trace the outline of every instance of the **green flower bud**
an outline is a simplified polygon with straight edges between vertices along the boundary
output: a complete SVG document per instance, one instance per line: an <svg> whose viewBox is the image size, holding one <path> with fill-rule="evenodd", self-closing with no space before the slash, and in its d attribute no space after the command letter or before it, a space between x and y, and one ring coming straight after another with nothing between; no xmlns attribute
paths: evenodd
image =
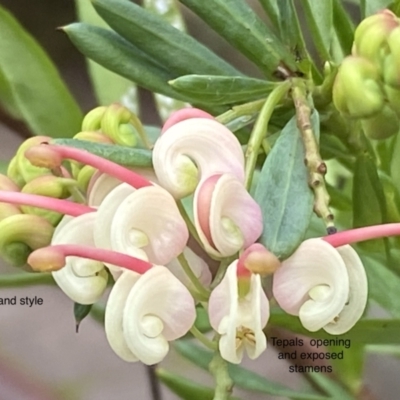
<svg viewBox="0 0 400 400"><path fill-rule="evenodd" d="M372 63L365 59L359 57L349 56L343 60L335 80L333 88L333 101L336 108L343 114L351 118L369 118L381 111L384 105L385 100L382 86L379 80L379 74L376 67Z"/></svg>
<svg viewBox="0 0 400 400"><path fill-rule="evenodd" d="M396 89L391 87L388 85L384 85L384 90L390 106L394 111L400 118L400 89Z"/></svg>
<svg viewBox="0 0 400 400"><path fill-rule="evenodd" d="M385 59L383 63L383 75L385 84L386 84L396 89L400 89L400 26L392 31L388 39L388 44L391 52Z"/></svg>
<svg viewBox="0 0 400 400"><path fill-rule="evenodd" d="M101 121L105 112L107 108L108 107L102 106L94 109L87 113L82 122L82 131L96 131L100 129L101 127Z"/></svg>
<svg viewBox="0 0 400 400"><path fill-rule="evenodd" d="M1 221L6 218L13 215L21 214L21 211L18 206L17 206L7 203L0 202L0 221ZM19 188L11 179L4 175L0 174L0 190L5 191L10 191L19 192Z"/></svg>
<svg viewBox="0 0 400 400"><path fill-rule="evenodd" d="M67 186L76 183L71 179L62 178L50 175L46 175L33 179L22 188L21 192L26 193L40 195L53 198L64 199L69 197L70 193ZM59 213L36 207L22 205L21 207L22 211L26 214L36 215L46 219L55 227L61 219L63 215Z"/></svg>
<svg viewBox="0 0 400 400"><path fill-rule="evenodd" d="M115 143L126 146L134 147L137 142L136 137L134 131L126 124L130 123L133 118L133 114L126 108L119 104L116 103L109 106L105 112L101 122L101 128L102 132L110 137ZM136 118L133 120L141 125L139 120Z"/></svg>
<svg viewBox="0 0 400 400"><path fill-rule="evenodd" d="M19 174L18 169L17 160L16 156L14 156L9 163L7 171L7 175L14 183L20 187L22 187L25 183L23 177Z"/></svg>
<svg viewBox="0 0 400 400"><path fill-rule="evenodd" d="M52 173L48 168L37 167L31 164L29 160L25 157L25 153L28 149L41 143L51 141L51 137L41 136L35 136L24 141L19 148L16 154L17 166L18 172L22 177L25 183L26 183L37 177Z"/></svg>
<svg viewBox="0 0 400 400"><path fill-rule="evenodd" d="M399 21L393 13L387 9L383 11L371 16L362 21L355 31L355 36L353 50L353 54L367 59L374 63L380 69L383 60L390 51L387 41L389 35L395 28L399 26Z"/></svg>
<svg viewBox="0 0 400 400"><path fill-rule="evenodd" d="M82 131L75 135L74 138L75 139L93 142L101 143L112 144L113 142L108 136L100 132L94 131Z"/></svg>
<svg viewBox="0 0 400 400"><path fill-rule="evenodd" d="M371 139L378 140L382 140L387 138L398 133L400 125L399 124L399 119L395 112L388 106L385 106L380 113L372 117L361 121L362 127L367 137Z"/></svg>
<svg viewBox="0 0 400 400"><path fill-rule="evenodd" d="M21 214L8 217L0 222L0 254L5 260L11 264L19 267L24 266L31 251L46 246L50 244L54 229L52 225L47 220L34 215Z"/></svg>
<svg viewBox="0 0 400 400"><path fill-rule="evenodd" d="M86 165L79 171L77 178L78 184L81 189L86 192L87 188L89 184L90 180L95 172L98 170L92 166Z"/></svg>

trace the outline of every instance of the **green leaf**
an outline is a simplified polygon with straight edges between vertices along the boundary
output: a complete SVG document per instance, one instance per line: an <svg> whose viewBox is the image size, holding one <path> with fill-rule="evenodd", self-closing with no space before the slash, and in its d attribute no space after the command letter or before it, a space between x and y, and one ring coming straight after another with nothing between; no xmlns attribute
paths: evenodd
<svg viewBox="0 0 400 400"><path fill-rule="evenodd" d="M130 95L130 97L135 97L131 93L135 91L134 85L128 80L112 72L91 60L87 59L89 74L95 93L97 101L99 105L108 105L114 102L121 101L124 95ZM86 0L75 0L77 10L80 21L101 27L108 28L104 21L100 18L94 9L90 1Z"/></svg>
<svg viewBox="0 0 400 400"><path fill-rule="evenodd" d="M387 262L382 256L379 258L375 257L373 258L360 254L367 274L369 285L369 296L390 313L393 317L400 318L400 302L397 300L400 292L400 277L396 274L387 268Z"/></svg>
<svg viewBox="0 0 400 400"><path fill-rule="evenodd" d="M229 0L215 0L211 1L195 0L178 0L183 4L189 8L208 24L213 29L223 37L263 71L268 76L275 76L278 66L284 66L293 72L298 71L294 58L272 31L263 22L245 1Z"/></svg>
<svg viewBox="0 0 400 400"><path fill-rule="evenodd" d="M157 376L171 391L179 396L179 398L186 400L214 400L214 389L196 383L192 381L185 377L180 376L170 372L162 368L157 368L156 373ZM236 398L229 396L228 399L235 400L240 400Z"/></svg>
<svg viewBox="0 0 400 400"><path fill-rule="evenodd" d="M332 379L325 375L320 373L308 373L307 375L313 382L317 386L322 390L328 394L330 399L351 400L357 400L348 393L337 383Z"/></svg>
<svg viewBox="0 0 400 400"><path fill-rule="evenodd" d="M388 7L393 1L394 0L361 0L361 6L362 14L363 18L367 17L379 11Z"/></svg>
<svg viewBox="0 0 400 400"><path fill-rule="evenodd" d="M398 334L400 327L400 319L365 319L360 321L348 332L340 336L340 339L349 339L353 342L360 344L400 344L400 335ZM325 339L334 339L335 337L329 334L322 329L317 332L310 332L303 327L298 317L293 316L281 312L277 313L272 313L267 326L278 326L289 330L292 332L314 338Z"/></svg>
<svg viewBox="0 0 400 400"><path fill-rule="evenodd" d="M82 304L74 302L74 314L76 325L76 333L78 333L80 324L82 320L86 318L90 312L92 308L93 304Z"/></svg>
<svg viewBox="0 0 400 400"><path fill-rule="evenodd" d="M109 160L121 165L129 167L152 167L152 156L151 151L143 149L133 148L110 144L97 143L72 139L56 139L50 143L69 146L81 149Z"/></svg>
<svg viewBox="0 0 400 400"><path fill-rule="evenodd" d="M248 77L235 77L208 75L187 75L168 82L170 85L179 92L184 94L201 102L208 102L216 104L228 104L245 102L262 98L267 96L278 84Z"/></svg>
<svg viewBox="0 0 400 400"><path fill-rule="evenodd" d="M280 13L278 4L278 0L259 0L260 3L270 20L273 26L277 32L279 32L280 26Z"/></svg>
<svg viewBox="0 0 400 400"><path fill-rule="evenodd" d="M304 148L294 115L283 129L262 168L255 194L255 199L261 208L264 222L264 231L259 241L282 260L289 257L303 239L309 225L313 207L313 194L308 185L308 172L304 162ZM313 130L319 137L319 119L318 114L315 110L311 116Z"/></svg>
<svg viewBox="0 0 400 400"><path fill-rule="evenodd" d="M319 54L323 61L326 61L330 59L329 50L333 32L333 7L332 0L317 1L313 0L301 0L304 10L307 22L317 49Z"/></svg>
<svg viewBox="0 0 400 400"><path fill-rule="evenodd" d="M126 78L151 91L164 94L179 99L187 100L187 98L174 90L166 83L175 76L158 65L151 61L148 56L112 31L105 29L82 23L74 23L63 28L63 29L80 52L106 68Z"/></svg>
<svg viewBox="0 0 400 400"><path fill-rule="evenodd" d="M333 22L336 34L341 47L343 52L343 54L347 55L351 53L352 46L354 37L354 24L351 19L350 15L347 12L343 5L341 0L333 0Z"/></svg>
<svg viewBox="0 0 400 400"><path fill-rule="evenodd" d="M47 135L54 137L68 137L77 133L80 127L82 116L80 109L68 90L52 62L41 47L34 39L17 21L8 11L0 7L0 24L1 28L0 43L0 73L8 82L15 105L23 119L35 134Z"/></svg>
<svg viewBox="0 0 400 400"><path fill-rule="evenodd" d="M23 118L19 110L14 98L12 88L5 75L0 71L0 103L2 108L10 115L15 119L19 120Z"/></svg>
<svg viewBox="0 0 400 400"><path fill-rule="evenodd" d="M174 74L174 79L178 76L189 74L242 75L238 71L207 48L185 33L175 28L158 16L133 3L123 0L92 0L95 9L116 32L147 54L155 61Z"/></svg>
<svg viewBox="0 0 400 400"><path fill-rule="evenodd" d="M236 386L243 389L265 393L277 396L288 397L293 399L318 400L329 399L326 397L310 392L300 392L300 393L278 383L269 380L238 365L229 364L228 369L229 375L234 382ZM202 369L207 370L210 362L213 356L213 353L189 342L185 340L181 340L174 343L174 345L178 352L184 357L189 360Z"/></svg>
<svg viewBox="0 0 400 400"><path fill-rule="evenodd" d="M386 202L382 185L378 175L374 161L367 155L362 154L357 158L354 169L353 190L353 227L355 228L379 224L386 222ZM382 249L383 243L382 239L378 241L368 241L361 246L368 246L373 250L378 250Z"/></svg>

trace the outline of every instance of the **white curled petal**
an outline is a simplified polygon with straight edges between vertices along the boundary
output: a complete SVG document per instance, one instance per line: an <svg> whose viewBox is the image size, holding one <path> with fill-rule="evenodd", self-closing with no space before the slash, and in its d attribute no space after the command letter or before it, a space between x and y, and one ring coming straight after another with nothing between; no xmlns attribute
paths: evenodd
<svg viewBox="0 0 400 400"><path fill-rule="evenodd" d="M228 173L220 176L215 175L203 181L198 185L194 197L194 217L196 229L203 244L208 252L218 257L227 257L233 255L242 248L246 248L255 242L261 234L263 227L261 210L259 206L246 190L241 182Z"/></svg>
<svg viewBox="0 0 400 400"><path fill-rule="evenodd" d="M273 290L274 296L283 310L292 315L298 315L304 327L310 331L317 331L335 319L342 310L348 298L349 290L349 281L346 267L340 254L328 243L320 239L310 239L303 242L291 257L284 261L274 275L273 284Z"/></svg>
<svg viewBox="0 0 400 400"><path fill-rule="evenodd" d="M185 247L183 253L190 267L195 275L203 286L208 287L210 284L212 279L212 275L210 270L206 262L189 248L190 247ZM173 273L173 275L176 277L190 290L195 290L195 289L189 278L188 278L181 265L179 261L175 258L165 266Z"/></svg>
<svg viewBox="0 0 400 400"><path fill-rule="evenodd" d="M131 350L143 363L150 365L160 362L166 355L169 349L169 341L174 340L186 334L192 326L196 317L195 305L194 300L186 288L166 267L154 266L142 276L133 287L128 296L124 310L123 325L125 340Z"/></svg>
<svg viewBox="0 0 400 400"><path fill-rule="evenodd" d="M153 151L153 163L155 171L161 186L165 188L177 199L182 198L192 193L200 180L218 173L232 173L240 182L244 182L244 156L239 142L232 132L215 120L203 118L190 118L174 125L165 131L155 144Z"/></svg>
<svg viewBox="0 0 400 400"><path fill-rule="evenodd" d="M94 227L93 235L95 244L97 247L109 250L113 250L111 242L111 226L116 211L125 198L137 190L125 183L124 183L117 186L107 194L101 203L97 211L97 216ZM105 263L116 281L122 272L121 268L112 264ZM144 250L138 249L136 253L131 255L142 259L147 260Z"/></svg>
<svg viewBox="0 0 400 400"><path fill-rule="evenodd" d="M249 291L245 297L240 299L238 295L237 264L237 259L228 268L225 276L221 282L213 291L210 296L208 309L211 326L221 335L219 343L219 347L222 357L229 362L237 364L241 362L245 348L250 358L255 359L265 350L267 345L265 336L262 330L265 326L269 318L269 303L267 298L262 289L260 275L251 275L250 287ZM247 339L243 340L243 344L237 347L237 333L239 329L239 335L245 332L252 337L254 342L251 344Z"/></svg>
<svg viewBox="0 0 400 400"><path fill-rule="evenodd" d="M137 253L139 248L145 253L149 261L155 264L165 265L180 254L185 247L189 237L188 229L185 222L180 214L174 199L165 189L157 186L140 188L123 200L123 201L116 211L111 226L111 245L113 250L128 254L137 257Z"/></svg>
<svg viewBox="0 0 400 400"><path fill-rule="evenodd" d="M353 327L361 317L365 309L367 303L368 287L367 278L364 267L359 257L353 248L348 245L347 245L336 248L345 263L349 278L349 295L348 300L338 317L335 323L331 323L325 326L324 330L333 335L337 335L345 333Z"/></svg>
<svg viewBox="0 0 400 400"><path fill-rule="evenodd" d="M102 263L97 261L75 257L67 257L65 266L61 269L52 273L55 280L58 285L72 300L81 304L93 304L101 297L107 285L108 275ZM63 223L58 229L52 240L52 245L61 244L76 244L94 247L93 230L96 212L81 215Z"/></svg>
<svg viewBox="0 0 400 400"><path fill-rule="evenodd" d="M130 292L134 285L139 279L141 275L131 271L124 271L114 285L110 293L107 303L105 315L105 330L106 336L111 347L119 357L128 362L133 362L139 360L133 352L129 348L126 343L123 328L123 318L126 301Z"/></svg>

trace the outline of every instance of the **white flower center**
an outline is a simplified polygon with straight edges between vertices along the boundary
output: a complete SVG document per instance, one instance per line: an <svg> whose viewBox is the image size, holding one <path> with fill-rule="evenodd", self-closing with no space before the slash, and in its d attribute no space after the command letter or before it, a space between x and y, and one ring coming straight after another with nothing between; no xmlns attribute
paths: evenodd
<svg viewBox="0 0 400 400"><path fill-rule="evenodd" d="M159 317L152 315L147 315L145 316L144 316L141 323L141 327L142 333L146 336L150 338L155 338L161 334L164 328L163 323Z"/></svg>

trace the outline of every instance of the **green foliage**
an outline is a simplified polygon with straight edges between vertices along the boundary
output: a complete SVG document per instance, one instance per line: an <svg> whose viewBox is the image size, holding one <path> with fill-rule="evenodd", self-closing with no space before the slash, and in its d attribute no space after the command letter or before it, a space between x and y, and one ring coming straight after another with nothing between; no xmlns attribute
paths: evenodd
<svg viewBox="0 0 400 400"><path fill-rule="evenodd" d="M313 205L313 195L307 183L307 169L304 163L304 148L300 136L295 117L293 117L284 128L263 166L258 182L254 197L260 206L262 211L264 223L264 230L260 240L266 247L281 259L288 258L298 246L304 237L310 221ZM312 118L314 132L319 136L319 122L318 113L314 111Z"/></svg>
<svg viewBox="0 0 400 400"><path fill-rule="evenodd" d="M82 117L81 111L65 85L52 62L41 47L35 40L15 19L12 15L3 8L0 8L0 24L2 28L0 38L0 73L3 91L3 101L9 102L8 110L15 116L22 118L31 129L33 133L55 137L70 137L78 131Z"/></svg>
<svg viewBox="0 0 400 400"><path fill-rule="evenodd" d="M247 390L295 399L302 400L323 400L329 398L310 392L297 392L275 382L269 380L240 366L230 364L228 367L228 371L231 378L234 382L236 386ZM181 355L202 369L207 370L213 356L213 353L185 340L182 340L175 343L175 347Z"/></svg>

